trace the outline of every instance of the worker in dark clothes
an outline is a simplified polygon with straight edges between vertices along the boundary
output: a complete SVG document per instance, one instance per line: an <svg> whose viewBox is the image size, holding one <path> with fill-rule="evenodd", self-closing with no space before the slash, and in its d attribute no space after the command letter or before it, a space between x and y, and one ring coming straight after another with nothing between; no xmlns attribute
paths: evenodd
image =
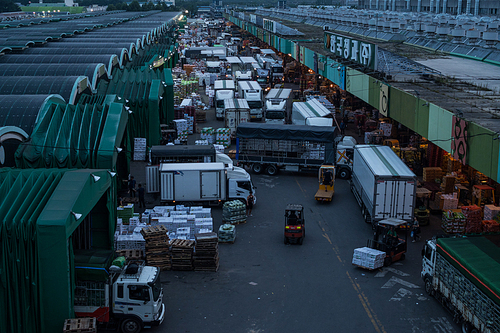
<svg viewBox="0 0 500 333"><path fill-rule="evenodd" d="M139 208L145 208L145 190L140 183L139 185L138 183L138 188L137 193L138 191L139 204Z"/></svg>
<svg viewBox="0 0 500 333"><path fill-rule="evenodd" d="M136 187L136 182L134 178L134 176L131 176L128 182L129 193L131 197L135 197L136 190L135 185Z"/></svg>

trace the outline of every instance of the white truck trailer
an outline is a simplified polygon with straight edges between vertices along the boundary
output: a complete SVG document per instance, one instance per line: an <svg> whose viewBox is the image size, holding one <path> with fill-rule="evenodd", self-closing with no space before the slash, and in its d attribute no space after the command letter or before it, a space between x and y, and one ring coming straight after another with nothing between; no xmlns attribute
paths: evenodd
<svg viewBox="0 0 500 333"><path fill-rule="evenodd" d="M110 260L103 258L102 262L95 259L104 252L98 254L88 255L79 255L75 253L75 265L76 277L74 295L74 312L77 317L95 317L99 326L110 328L120 328L121 332L132 333L138 333L144 328L160 325L165 317L165 306L163 302L163 292L160 279L160 268L151 266L144 266L143 262L137 263L130 263L121 270L110 272Z"/></svg>
<svg viewBox="0 0 500 333"><path fill-rule="evenodd" d="M235 84L233 80L216 80L214 83L215 98L216 112L216 120L224 120L224 100L229 99L234 99L235 95L236 88Z"/></svg>
<svg viewBox="0 0 500 333"><path fill-rule="evenodd" d="M361 208L365 221L374 225L381 220L391 218L397 218L412 223L413 221L416 197L416 176L394 152L390 147L386 146L364 145L356 145L354 148L354 153L351 184L351 189Z"/></svg>
<svg viewBox="0 0 500 333"><path fill-rule="evenodd" d="M231 138L235 137L236 130L239 124L247 122L250 120L250 109L248 104L245 99L224 99L225 117L225 127L230 129L231 134Z"/></svg>
<svg viewBox="0 0 500 333"><path fill-rule="evenodd" d="M292 107L292 124L297 125L306 125L306 119L311 118L332 117L332 113L322 104L316 99L311 99L306 102L293 102Z"/></svg>
<svg viewBox="0 0 500 333"><path fill-rule="evenodd" d="M273 124L287 124L291 122L292 103L293 103L292 89L271 89L268 93L265 98L265 122Z"/></svg>
<svg viewBox="0 0 500 333"><path fill-rule="evenodd" d="M251 193L255 194L255 189L253 185L249 174L243 168L235 167L231 170L226 169L224 163L216 162L214 163L166 163L160 165L160 198L162 202L182 202L186 203L199 202L203 202L213 204L218 204L230 200L237 200L246 201L247 196Z"/></svg>
<svg viewBox="0 0 500 333"><path fill-rule="evenodd" d="M246 100L250 109L250 120L254 120L261 121L263 117L263 93L261 88L257 81L238 81L238 92L239 98L242 98Z"/></svg>
<svg viewBox="0 0 500 333"><path fill-rule="evenodd" d="M461 332L470 333L489 333L500 332L500 262L498 254L500 249L500 235L495 235L449 238L438 238L427 241L422 251L423 258L421 276L425 283L425 289L428 294L435 297L453 316L454 321L462 326Z"/></svg>

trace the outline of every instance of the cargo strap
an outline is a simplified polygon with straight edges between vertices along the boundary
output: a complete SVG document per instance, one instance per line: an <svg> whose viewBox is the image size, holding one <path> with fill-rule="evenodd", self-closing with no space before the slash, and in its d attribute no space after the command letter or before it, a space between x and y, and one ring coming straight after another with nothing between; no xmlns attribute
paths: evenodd
<svg viewBox="0 0 500 333"><path fill-rule="evenodd" d="M376 154L379 158L389 170L392 174L393 176L397 176L399 175L393 167L387 160L383 154L382 154L377 146L373 146L371 147Z"/></svg>
<svg viewBox="0 0 500 333"><path fill-rule="evenodd" d="M305 104L313 113L315 115L318 117L321 117L319 113L315 110L314 109L308 102L305 102Z"/></svg>
<svg viewBox="0 0 500 333"><path fill-rule="evenodd" d="M234 100L235 104L235 108L240 108L239 104L238 99L236 99Z"/></svg>

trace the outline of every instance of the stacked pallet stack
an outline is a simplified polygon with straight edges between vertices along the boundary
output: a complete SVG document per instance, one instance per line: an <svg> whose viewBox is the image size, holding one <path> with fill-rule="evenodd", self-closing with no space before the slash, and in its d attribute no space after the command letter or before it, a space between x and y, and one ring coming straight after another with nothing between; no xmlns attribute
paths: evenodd
<svg viewBox="0 0 500 333"><path fill-rule="evenodd" d="M482 231L482 227L481 208L476 205L471 205L473 206L462 206L462 212L465 216L466 220L465 231L465 233L481 233Z"/></svg>
<svg viewBox="0 0 500 333"><path fill-rule="evenodd" d="M452 210L448 210L443 212L442 217L442 221L441 226L444 232L451 234L462 234L465 232L465 228L466 220L465 215L460 211L462 210L454 209Z"/></svg>
<svg viewBox="0 0 500 333"><path fill-rule="evenodd" d="M181 271L193 270L193 253L195 241L187 240L174 239L170 244L171 246L171 253L172 257L171 266L172 270L183 270Z"/></svg>
<svg viewBox="0 0 500 333"><path fill-rule="evenodd" d="M362 247L364 248L359 248L355 249L353 255L352 264L360 267L370 269L370 270L378 268L383 267L385 258L387 253L377 250L366 247Z"/></svg>
<svg viewBox="0 0 500 333"><path fill-rule="evenodd" d="M234 225L228 224L224 224L220 226L218 233L218 239L219 243L234 243L236 235L236 229Z"/></svg>
<svg viewBox="0 0 500 333"><path fill-rule="evenodd" d="M156 225L142 228L141 233L145 240L146 256L146 261L148 265L158 267L162 270L170 270L171 266L171 258L169 248L169 237L167 234L168 229L161 225Z"/></svg>
<svg viewBox="0 0 500 333"><path fill-rule="evenodd" d="M233 224L233 225L238 224L246 223L246 205L242 202L238 200L229 201L223 204L223 209L222 218L223 222Z"/></svg>
<svg viewBox="0 0 500 333"><path fill-rule="evenodd" d="M195 234L195 238L196 242L195 249L193 265L195 271L217 271L219 267L218 240L217 234L212 232L212 233Z"/></svg>
<svg viewBox="0 0 500 333"><path fill-rule="evenodd" d="M441 179L442 175L442 169L438 167L425 167L427 168L423 168L423 181L426 182L435 182L437 178L438 179Z"/></svg>
<svg viewBox="0 0 500 333"><path fill-rule="evenodd" d="M482 232L485 233L496 233L500 232L500 225L497 221L491 220L483 220L482 223Z"/></svg>
<svg viewBox="0 0 500 333"><path fill-rule="evenodd" d="M221 145L222 145L226 148L230 146L231 142L231 130L228 128L219 128L216 130L215 137L215 143Z"/></svg>
<svg viewBox="0 0 500 333"><path fill-rule="evenodd" d="M497 215L500 213L500 207L493 205L485 205L484 208L484 219L487 220L496 220Z"/></svg>
<svg viewBox="0 0 500 333"><path fill-rule="evenodd" d="M146 157L146 138L134 138L134 155L133 157L134 161L145 161Z"/></svg>

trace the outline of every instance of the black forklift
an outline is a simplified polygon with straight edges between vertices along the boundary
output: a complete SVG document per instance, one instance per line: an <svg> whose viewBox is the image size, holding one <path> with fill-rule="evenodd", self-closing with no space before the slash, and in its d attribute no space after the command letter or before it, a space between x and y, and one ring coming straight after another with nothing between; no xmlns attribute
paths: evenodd
<svg viewBox="0 0 500 333"><path fill-rule="evenodd" d="M369 240L367 247L387 253L384 262L384 266L388 266L394 262L405 259L405 254L407 251L407 240L409 227L406 221L394 218L389 218L376 222L375 227L374 238Z"/></svg>
<svg viewBox="0 0 500 333"><path fill-rule="evenodd" d="M298 204L288 204L285 210L285 219L284 240L284 244L295 243L301 245L305 236L305 229L304 210L302 205Z"/></svg>

